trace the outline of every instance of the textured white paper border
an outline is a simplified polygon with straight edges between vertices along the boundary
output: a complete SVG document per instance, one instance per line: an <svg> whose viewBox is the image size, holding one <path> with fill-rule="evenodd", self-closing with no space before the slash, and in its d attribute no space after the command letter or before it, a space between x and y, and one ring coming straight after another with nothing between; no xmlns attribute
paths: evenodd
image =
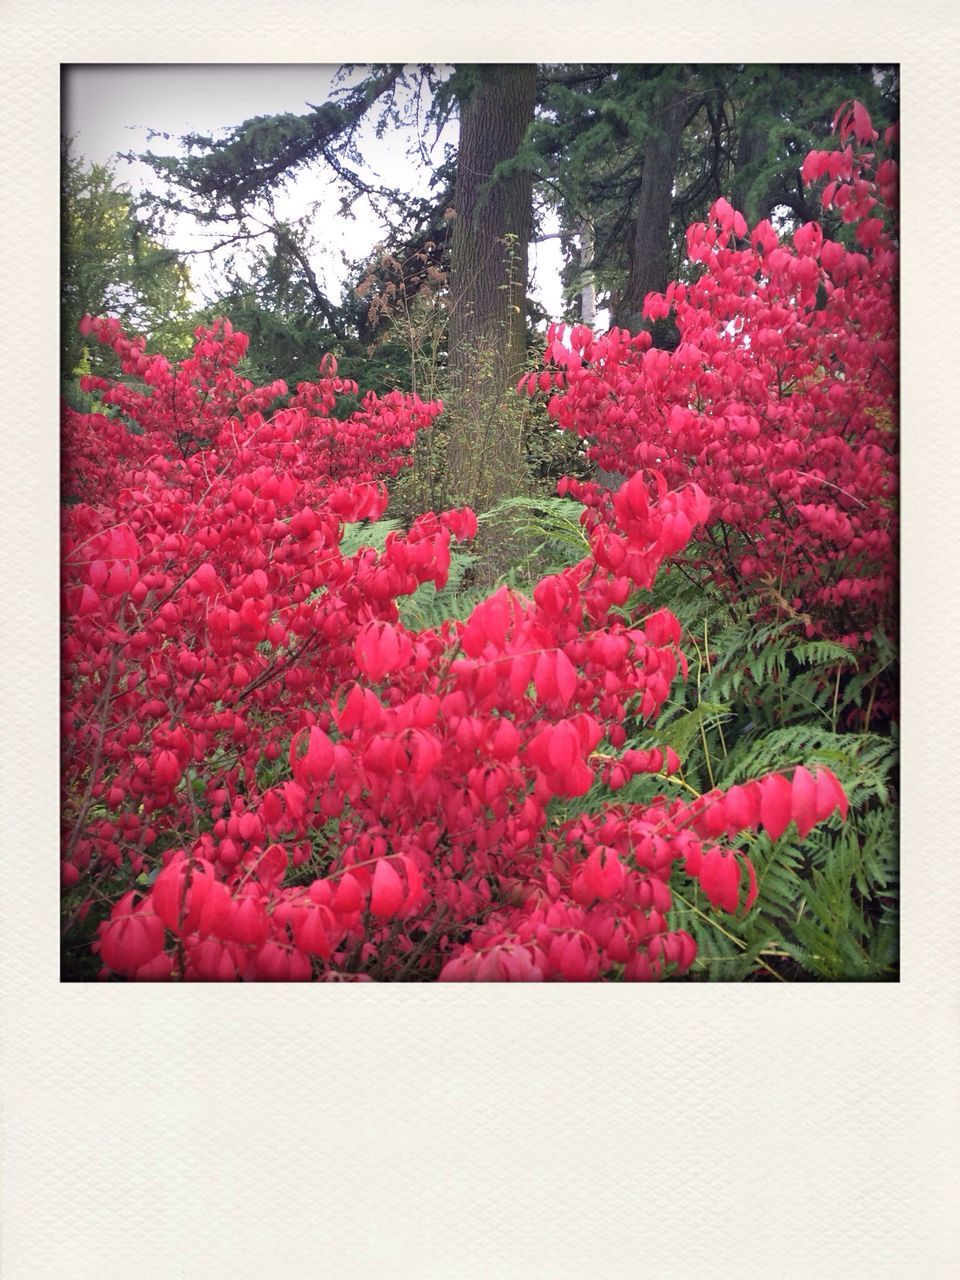
<svg viewBox="0 0 960 1280"><path fill-rule="evenodd" d="M6 1L0 13L4 65L2 147L3 204L2 713L2 1187L0 1270L4 1280L247 1280L395 1280L607 1280L619 1277L935 1280L956 1266L960 1072L956 931L958 867L954 788L957 755L949 673L956 661L957 302L958 22L954 4L816 0L735 4L492 0L259 4L238 0L131 5L92 0ZM398 61L898 61L902 64L904 185L903 516L903 975L900 985L478 988L435 986L143 987L58 985L57 527L58 87L60 62Z"/></svg>

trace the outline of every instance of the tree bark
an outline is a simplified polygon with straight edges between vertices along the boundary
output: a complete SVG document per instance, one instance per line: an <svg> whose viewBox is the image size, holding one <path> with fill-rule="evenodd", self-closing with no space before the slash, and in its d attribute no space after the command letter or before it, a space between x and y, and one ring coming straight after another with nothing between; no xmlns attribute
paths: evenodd
<svg viewBox="0 0 960 1280"><path fill-rule="evenodd" d="M495 168L516 156L534 114L536 67L531 65L482 65L463 69L464 81L460 102L460 136L450 263L449 386L446 492L449 499L484 506L505 493L515 492L520 461L519 434L498 411L506 390L525 365L528 244L532 226L532 173L528 170L494 178Z"/></svg>
<svg viewBox="0 0 960 1280"><path fill-rule="evenodd" d="M615 309L615 324L637 331L640 326L645 295L650 292L660 292L666 287L669 265L669 228L680 145L689 105L688 94L682 86L668 86L660 105L652 116L650 133L644 152L642 179L633 215L633 232L630 244L628 281Z"/></svg>
<svg viewBox="0 0 960 1280"><path fill-rule="evenodd" d="M589 215L584 214L581 219L578 233L581 273L581 322L592 329L596 322L596 290L594 274L595 248L595 233L593 223Z"/></svg>

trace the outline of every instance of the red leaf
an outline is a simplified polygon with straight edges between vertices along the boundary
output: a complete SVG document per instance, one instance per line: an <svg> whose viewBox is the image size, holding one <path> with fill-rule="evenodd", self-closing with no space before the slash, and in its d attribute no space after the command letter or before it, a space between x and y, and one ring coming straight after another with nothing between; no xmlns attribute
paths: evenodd
<svg viewBox="0 0 960 1280"><path fill-rule="evenodd" d="M547 750L547 759L550 768L558 772L565 772L571 769L578 757L579 739L575 729L568 721L561 721L549 730L545 731L548 735Z"/></svg>
<svg viewBox="0 0 960 1280"><path fill-rule="evenodd" d="M776 840L784 833L791 819L792 791L790 784L782 775L772 774L760 781L760 812L763 825L772 840Z"/></svg>
<svg viewBox="0 0 960 1280"><path fill-rule="evenodd" d="M332 950L332 944L329 932L335 922L329 908L312 904L301 909L296 913L294 925L297 943L301 950L328 960Z"/></svg>
<svg viewBox="0 0 960 1280"><path fill-rule="evenodd" d="M198 926L206 897L215 880L212 865L204 859L188 859L181 854L174 857L157 877L151 889L150 898L153 909L166 926L173 931L185 934L193 932Z"/></svg>
<svg viewBox="0 0 960 1280"><path fill-rule="evenodd" d="M554 696L557 691L555 653L545 651L539 654L534 671L534 684L538 700L542 703L547 701Z"/></svg>
<svg viewBox="0 0 960 1280"><path fill-rule="evenodd" d="M401 878L386 859L381 858L377 862L373 878L370 902L370 909L376 916L389 917L395 915L400 908L404 898L404 890Z"/></svg>
<svg viewBox="0 0 960 1280"><path fill-rule="evenodd" d="M152 908L143 902L133 906L134 891L123 896L114 908L109 921L100 927L100 958L105 965L116 972L132 972L147 964L162 952L164 941L164 926Z"/></svg>
<svg viewBox="0 0 960 1280"><path fill-rule="evenodd" d="M749 882L748 894L742 909L742 914L746 914L754 904L756 900L758 892L758 887L756 873L752 861L744 856L743 861L747 870Z"/></svg>
<svg viewBox="0 0 960 1280"><path fill-rule="evenodd" d="M759 793L753 787L735 785L726 793L725 809L728 822L728 834L734 835L744 830L757 826L760 820L759 803Z"/></svg>
<svg viewBox="0 0 960 1280"><path fill-rule="evenodd" d="M732 914L737 911L739 900L740 872L736 857L718 847L712 847L703 856L698 876L699 881L711 904Z"/></svg>
<svg viewBox="0 0 960 1280"><path fill-rule="evenodd" d="M335 896L336 909L347 914L362 909L364 899L363 891L358 881L351 873L347 872L341 878Z"/></svg>
<svg viewBox="0 0 960 1280"><path fill-rule="evenodd" d="M816 790L813 777L805 767L799 766L794 770L791 788L791 816L796 824L800 839L804 839L817 820L815 798Z"/></svg>
<svg viewBox="0 0 960 1280"><path fill-rule="evenodd" d="M276 843L269 846L261 856L256 865L256 876L260 883L269 891L273 891L281 883L287 870L289 860L286 851L282 845Z"/></svg>
<svg viewBox="0 0 960 1280"><path fill-rule="evenodd" d="M862 144L867 144L877 139L878 135L873 128L871 118L863 104L858 101L853 102L853 124L856 140Z"/></svg>
<svg viewBox="0 0 960 1280"><path fill-rule="evenodd" d="M258 898L251 895L247 895L234 900L229 914L220 927L220 933L223 938L245 944L258 946L263 943L269 930L269 923L263 907Z"/></svg>
<svg viewBox="0 0 960 1280"><path fill-rule="evenodd" d="M569 705L577 686L577 672L564 652L558 650L555 655L554 678L558 695L564 707Z"/></svg>
<svg viewBox="0 0 960 1280"><path fill-rule="evenodd" d="M411 856L403 855L402 859L406 871L407 891L403 904L404 912L410 912L416 910L424 899L424 888L420 871L415 860Z"/></svg>
<svg viewBox="0 0 960 1280"><path fill-rule="evenodd" d="M846 819L848 808L847 798L836 776L827 768L819 765L816 777L815 790L815 804L817 821L821 821L830 815L835 808L839 808L842 819Z"/></svg>

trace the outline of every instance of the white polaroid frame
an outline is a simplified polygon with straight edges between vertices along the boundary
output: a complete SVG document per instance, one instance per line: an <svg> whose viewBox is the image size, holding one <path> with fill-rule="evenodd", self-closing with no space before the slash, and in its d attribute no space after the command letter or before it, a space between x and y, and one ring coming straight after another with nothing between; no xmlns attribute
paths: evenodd
<svg viewBox="0 0 960 1280"><path fill-rule="evenodd" d="M907 8L885 0L806 0L805 4L540 0L522 5L504 0L256 4L248 0L154 0L154 4L9 0L2 6L3 342L3 723L0 976L2 987L2 1205L0 1272L6 1280L336 1278L340 1280L609 1280L613 1278L935 1280L956 1266L960 1074L957 926L960 850L955 806L957 601L957 327L958 19L956 6L934 0ZM899 984L591 986L329 985L272 987L60 985L58 981L58 197L60 65L83 62L567 61L585 58L615 62L900 62L902 71L903 280L902 443L902 975Z"/></svg>

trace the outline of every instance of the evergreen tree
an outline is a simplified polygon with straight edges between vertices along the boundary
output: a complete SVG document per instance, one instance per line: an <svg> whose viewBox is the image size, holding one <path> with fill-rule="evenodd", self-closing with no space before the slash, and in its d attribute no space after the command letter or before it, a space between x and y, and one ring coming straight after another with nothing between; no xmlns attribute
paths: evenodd
<svg viewBox="0 0 960 1280"><path fill-rule="evenodd" d="M225 314L237 328L248 334L251 340L244 370L253 380L267 382L282 378L291 386L315 378L320 357L347 336L342 311L329 302L310 263L311 237L308 217L294 223L274 222L269 235L258 242L241 264L234 253L225 263L225 289L200 313L206 322Z"/></svg>

